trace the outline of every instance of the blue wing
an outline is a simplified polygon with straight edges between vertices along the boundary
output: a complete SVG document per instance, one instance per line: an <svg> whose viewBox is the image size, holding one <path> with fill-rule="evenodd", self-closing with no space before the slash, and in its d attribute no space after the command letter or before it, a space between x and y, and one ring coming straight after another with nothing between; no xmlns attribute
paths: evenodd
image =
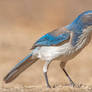
<svg viewBox="0 0 92 92"><path fill-rule="evenodd" d="M70 33L65 31L64 32L60 31L62 32L59 31L59 33L58 30L54 30L56 31L53 31L49 33L48 33L40 38L37 42L35 42L32 48L33 50L35 47L42 46L48 46L57 45L64 41L69 39L70 37ZM56 34L58 33L58 35Z"/></svg>

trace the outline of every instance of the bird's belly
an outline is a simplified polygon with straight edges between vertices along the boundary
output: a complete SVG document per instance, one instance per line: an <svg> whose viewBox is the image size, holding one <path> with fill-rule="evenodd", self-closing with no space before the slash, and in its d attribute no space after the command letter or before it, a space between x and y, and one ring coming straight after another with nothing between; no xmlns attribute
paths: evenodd
<svg viewBox="0 0 92 92"><path fill-rule="evenodd" d="M64 56L69 56L72 52L73 54L73 49L70 43L71 42L67 43L61 46L43 46L38 48L37 53L37 57L47 61L48 60L58 59L63 57Z"/></svg>

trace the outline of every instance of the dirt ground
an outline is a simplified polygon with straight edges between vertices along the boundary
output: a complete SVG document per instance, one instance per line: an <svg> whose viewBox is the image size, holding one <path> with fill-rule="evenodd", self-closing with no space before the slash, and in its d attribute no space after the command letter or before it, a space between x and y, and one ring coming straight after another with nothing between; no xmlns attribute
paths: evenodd
<svg viewBox="0 0 92 92"><path fill-rule="evenodd" d="M31 53L31 50L29 50L34 42L40 37L46 33L56 28L64 26L72 22L77 16L77 15L86 10L92 10L92 1L90 0L14 0L0 0L0 92L92 92L92 40L90 43L78 56L68 62L66 66L66 69L77 86L73 88L69 86L69 82L66 77L62 70L60 68L60 61L53 61L50 66L48 73L49 79L50 85L51 83L52 88L50 89L46 88L46 86L44 78L42 69L44 64L44 61L40 60L38 61L29 68L24 72L16 79L10 83L6 85L3 81L4 76L21 60L29 53ZM55 88L53 88L54 85Z"/></svg>

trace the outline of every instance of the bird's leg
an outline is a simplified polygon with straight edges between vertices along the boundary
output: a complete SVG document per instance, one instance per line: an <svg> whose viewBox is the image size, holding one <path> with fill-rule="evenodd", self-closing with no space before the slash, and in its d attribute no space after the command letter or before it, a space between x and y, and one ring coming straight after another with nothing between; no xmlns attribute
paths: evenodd
<svg viewBox="0 0 92 92"><path fill-rule="evenodd" d="M48 88L52 88L51 87L48 80L47 72L50 61L46 61L46 62L43 68L44 75L46 82Z"/></svg>
<svg viewBox="0 0 92 92"><path fill-rule="evenodd" d="M66 71L64 67L63 70L70 82L71 86L73 86L74 88L75 84L74 83Z"/></svg>
<svg viewBox="0 0 92 92"><path fill-rule="evenodd" d="M51 88L50 83L49 85L48 79L47 72L44 72L44 74L46 82L48 88Z"/></svg>

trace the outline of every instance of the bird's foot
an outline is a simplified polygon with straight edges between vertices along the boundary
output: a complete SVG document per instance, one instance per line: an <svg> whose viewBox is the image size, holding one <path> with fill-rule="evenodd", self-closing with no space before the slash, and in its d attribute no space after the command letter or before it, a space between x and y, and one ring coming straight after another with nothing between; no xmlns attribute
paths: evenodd
<svg viewBox="0 0 92 92"><path fill-rule="evenodd" d="M75 86L74 82L71 82L70 85L71 87L75 87Z"/></svg>
<svg viewBox="0 0 92 92"><path fill-rule="evenodd" d="M51 87L48 83L47 88L51 88Z"/></svg>

